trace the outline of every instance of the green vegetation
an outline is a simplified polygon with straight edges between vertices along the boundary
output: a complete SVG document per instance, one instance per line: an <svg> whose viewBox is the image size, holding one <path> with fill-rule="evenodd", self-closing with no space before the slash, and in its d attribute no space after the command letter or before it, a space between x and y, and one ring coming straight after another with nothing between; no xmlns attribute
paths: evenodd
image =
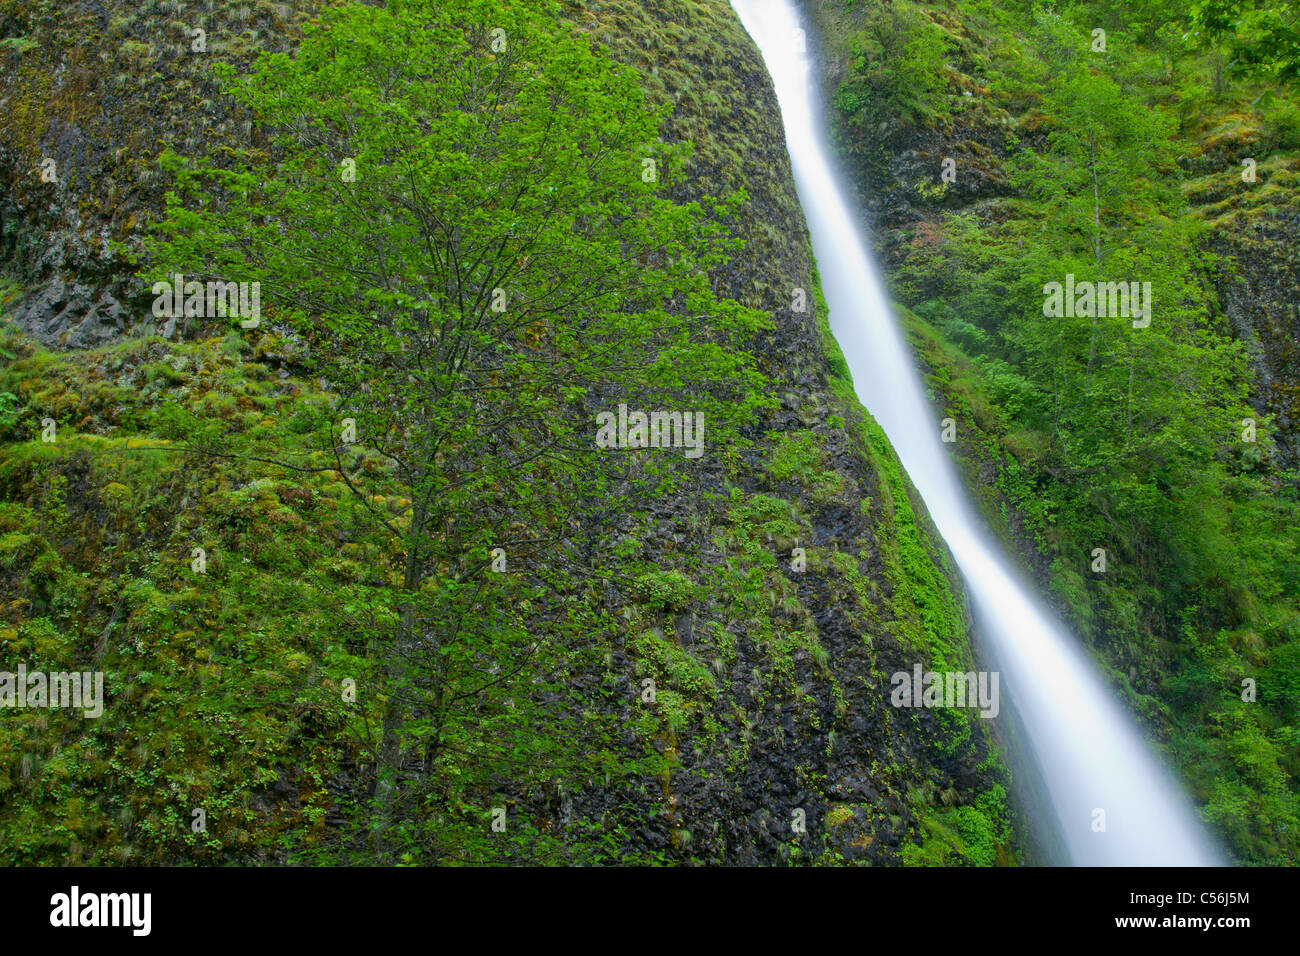
<svg viewBox="0 0 1300 956"><path fill-rule="evenodd" d="M1224 311L1225 289L1251 262L1218 256L1225 232L1280 222L1297 209L1287 115L1296 115L1296 90L1272 84L1295 76L1274 18L1260 7L1228 46L1249 69L1238 86L1224 78L1222 49L1181 41L1193 20L1193 4L1174 2L1131 7L1101 2L1051 6L905 3L821 5L822 21L866 25L887 16L945 33L947 62L925 65L904 47L876 71L927 69L936 104L907 128L874 133L860 125L860 104L840 95L846 150L878 189L907 190L919 207L889 224L893 285L939 408L959 421L966 475L991 521L1068 612L1075 629L1167 750L1209 820L1243 863L1300 862L1300 796L1294 667L1300 643L1300 485L1275 451L1272 416L1261 414L1252 339L1238 340ZM1133 315L1048 314L1049 283L1065 283L1068 273L1076 283L1152 283L1150 324ZM1225 34L1223 12L1242 5L1199 4L1194 14L1214 38ZM934 853L966 836L954 815L931 825ZM861 81L862 64L851 41L836 49L847 86ZM920 148L926 162L880 173L901 150ZM956 155L956 183L936 192L943 155ZM1293 383L1283 379L1269 394L1283 409ZM1241 158L1259 163L1260 183L1244 180ZM950 191L964 186L972 192L954 205Z"/></svg>
<svg viewBox="0 0 1300 956"><path fill-rule="evenodd" d="M360 634L349 638L339 624L366 606L365 569L377 557L373 542L349 536L354 509L343 488L325 472L304 481L263 466L191 459L162 434L169 428L146 371L158 363L182 369L171 389L179 402L195 410L212 409L224 381L238 375L238 398L217 411L250 445L281 413L311 398L257 371L255 346L245 345L232 356L217 339L180 347L154 340L130 340L92 355L55 356L9 334L2 345L14 357L0 377L22 404L24 427L5 448L0 473L6 503L0 509L0 559L8 601L0 647L35 670L101 669L108 673L104 717L90 721L68 711L27 709L7 713L0 727L0 787L6 808L0 826L5 864L220 862L236 854L259 860L292 845L307 854L320 840L327 808L349 808L348 794L330 791L340 748L354 747L355 716L341 706L341 680L365 682L371 670ZM267 814L264 795L276 787L291 786L295 798L283 813ZM44 443L34 407L58 418L56 442ZM302 442L286 429L271 428L287 450ZM195 808L207 813L206 833L192 830ZM203 573L196 571L196 548L204 549ZM262 336L260 348L273 348L274 338Z"/></svg>
<svg viewBox="0 0 1300 956"><path fill-rule="evenodd" d="M1240 76L1271 75L1284 82L1300 83L1300 12L1289 2L1261 2L1257 0L1201 0L1191 5L1192 21L1198 29L1192 36L1202 36L1209 46L1222 41L1232 55L1233 69Z"/></svg>
<svg viewBox="0 0 1300 956"><path fill-rule="evenodd" d="M864 15L863 25L847 39L851 66L835 97L836 106L844 113L846 130L853 131L884 123L895 129L908 123L933 121L943 114L943 99L935 95L942 85L947 36L918 10L910 5L871 6Z"/></svg>

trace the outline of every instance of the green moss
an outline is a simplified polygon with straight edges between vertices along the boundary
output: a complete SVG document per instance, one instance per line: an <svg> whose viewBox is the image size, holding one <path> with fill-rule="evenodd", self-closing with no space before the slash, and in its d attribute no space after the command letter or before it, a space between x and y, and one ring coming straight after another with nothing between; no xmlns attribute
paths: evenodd
<svg viewBox="0 0 1300 956"><path fill-rule="evenodd" d="M903 852L904 864L910 866L936 866L956 864L974 866L994 866L1000 862L1005 853L1003 847L1009 835L1006 815L995 815L995 805L981 798L981 803L942 810L929 810L921 816L922 839L919 843L905 845Z"/></svg>
<svg viewBox="0 0 1300 956"><path fill-rule="evenodd" d="M692 581L683 572L671 571L647 571L637 577L636 582L638 592L646 603L661 610L681 609L695 599L698 590Z"/></svg>

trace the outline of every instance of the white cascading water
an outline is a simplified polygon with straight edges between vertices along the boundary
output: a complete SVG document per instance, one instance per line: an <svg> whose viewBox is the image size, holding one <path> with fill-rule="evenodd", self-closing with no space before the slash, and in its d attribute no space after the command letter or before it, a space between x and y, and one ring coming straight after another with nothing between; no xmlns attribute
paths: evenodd
<svg viewBox="0 0 1300 956"><path fill-rule="evenodd" d="M830 158L798 13L788 0L730 0L763 56L778 97L798 193L811 233L832 329L850 367L859 399L882 426L962 572L976 614L1001 670L1000 685L1020 716L1059 824L1060 841L1075 865L1220 865L1222 860L1186 799L1104 685L1094 665L1017 581L990 538L980 530L939 437L939 424L928 402L876 268ZM1095 810L1104 811L1105 832L1094 830Z"/></svg>

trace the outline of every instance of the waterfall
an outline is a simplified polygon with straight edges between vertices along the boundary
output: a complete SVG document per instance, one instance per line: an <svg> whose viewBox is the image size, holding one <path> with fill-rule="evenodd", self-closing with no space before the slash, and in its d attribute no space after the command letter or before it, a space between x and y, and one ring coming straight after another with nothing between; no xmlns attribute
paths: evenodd
<svg viewBox="0 0 1300 956"><path fill-rule="evenodd" d="M974 613L1001 673L1001 688L1019 716L1032 756L1039 767L1068 861L1078 865L1217 865L1222 860L1181 790L1163 768L1082 650L1019 582L991 539L982 531L941 442L939 423L928 402L856 216L831 160L799 17L790 0L732 0L732 5L763 56L777 94L798 193L810 229L832 328L852 373L858 398L883 428L963 574ZM1104 830L1099 829L1097 811L1104 813Z"/></svg>

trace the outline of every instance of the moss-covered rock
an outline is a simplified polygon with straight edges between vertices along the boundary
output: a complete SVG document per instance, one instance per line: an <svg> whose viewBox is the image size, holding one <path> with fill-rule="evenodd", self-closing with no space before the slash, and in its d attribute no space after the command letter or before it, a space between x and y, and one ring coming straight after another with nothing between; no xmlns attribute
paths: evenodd
<svg viewBox="0 0 1300 956"><path fill-rule="evenodd" d="M290 44L309 7L162 0L168 18L142 17L128 3L9 5L5 33L34 40L8 49L4 228L23 289L0 386L14 396L12 433L0 451L2 660L105 670L108 702L103 720L29 712L5 724L0 740L0 845L7 862L347 862L362 842L377 707L366 590L398 556L360 527L344 476L313 455L312 433L327 421L331 400L302 343L288 336L181 327L172 341L149 333L143 299L122 256L157 211L165 183L152 159L160 144L216 153L229 138L260 135L215 94L205 60L183 48L187 28L206 22L209 50L241 64L259 48ZM641 71L653 100L675 104L663 136L694 145L679 199L746 190L750 200L731 224L746 250L713 276L718 290L774 316L775 328L752 346L782 403L750 428L744 454L691 471L667 499L626 502L605 543L611 579L601 586L560 578L555 600L589 635L566 675L572 724L604 728L556 742L573 749L619 744L605 775L499 787L429 811L419 825L440 828L443 859L734 863L833 862L990 864L1017 858L1008 809L985 798L1009 783L995 744L977 716L890 707L889 674L918 664L972 667L968 620L951 565L880 430L857 404L825 322L825 306L794 312L791 291L818 289L772 88L758 53L725 0L615 1L566 7L566 18ZM481 832L495 799L536 835L526 851L457 837ZM189 455L185 440L215 423L241 453L221 458ZM106 69L77 81L86 36L108 37ZM62 172L56 184L32 179L33 167L50 152ZM410 501L367 501L401 522ZM266 448L309 469L290 472L267 464ZM55 443L40 440L44 418L57 423ZM552 610L538 610L538 628L558 627ZM956 835L931 851L939 825Z"/></svg>

